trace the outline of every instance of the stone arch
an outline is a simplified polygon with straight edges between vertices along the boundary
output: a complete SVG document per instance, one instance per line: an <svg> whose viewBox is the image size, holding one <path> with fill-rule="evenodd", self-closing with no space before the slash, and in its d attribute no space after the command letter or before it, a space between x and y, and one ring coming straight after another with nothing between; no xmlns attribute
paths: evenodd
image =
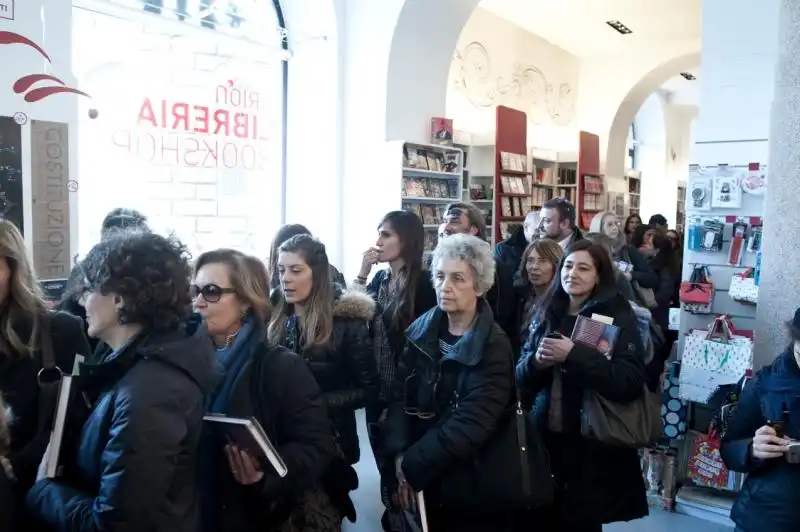
<svg viewBox="0 0 800 532"><path fill-rule="evenodd" d="M697 51L680 55L667 60L647 72L628 92L616 111L608 133L608 142L605 157L605 175L624 176L626 147L629 126L633 121L638 111L647 98L668 80L681 72L688 71L700 65L701 53Z"/></svg>
<svg viewBox="0 0 800 532"><path fill-rule="evenodd" d="M423 139L429 133L425 130L426 124L417 123L418 116L438 116L445 111L450 67L460 33L481 0L405 0L399 14L392 38L388 66L387 87L386 140L413 139ZM402 101L412 102L421 112L409 114L403 106L396 104Z"/></svg>

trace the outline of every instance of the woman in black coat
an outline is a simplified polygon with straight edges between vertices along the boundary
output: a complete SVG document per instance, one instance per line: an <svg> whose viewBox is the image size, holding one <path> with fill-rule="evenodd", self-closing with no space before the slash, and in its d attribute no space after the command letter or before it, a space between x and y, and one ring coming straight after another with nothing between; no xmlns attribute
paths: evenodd
<svg viewBox="0 0 800 532"><path fill-rule="evenodd" d="M37 379L44 362L43 357L50 358L61 371L71 374L76 355L89 356L89 348L80 319L63 312L49 313L39 291L22 235L11 222L0 221L0 392L13 419L6 434L10 441L0 454L5 458L5 467L0 469L1 482L6 491L12 490L16 498L12 504L22 508L25 494L35 481L37 469L48 444L55 398L40 391ZM44 346L52 344L53 350L48 354L44 354Z"/></svg>
<svg viewBox="0 0 800 532"><path fill-rule="evenodd" d="M494 321L491 309L483 297L494 281L494 261L488 243L470 235L457 234L444 239L434 251L433 264L438 305L416 320L407 331L407 346L395 377L386 428L385 451L395 462L394 502L403 507L414 506L415 493L422 491L425 498L429 528L432 532L455 531L463 532L492 530L499 532L511 530L511 516L484 507L480 499L465 507L444 506L437 496L437 486L449 468L458 462L475 456L496 432L514 399L513 382L513 352L508 338Z"/></svg>
<svg viewBox="0 0 800 532"><path fill-rule="evenodd" d="M791 337L791 344L772 364L759 371L754 379L746 383L722 439L721 456L730 470L748 474L744 484L738 494L731 513L737 532L792 532L797 530L800 522L800 509L797 496L800 491L800 452L789 450L789 442L800 440L800 308L788 326Z"/></svg>
<svg viewBox="0 0 800 532"><path fill-rule="evenodd" d="M339 286L330 283L328 258L323 243L307 235L297 235L280 246L278 260L281 289L275 292L273 299L276 303L268 329L268 338L272 345L279 345L298 353L305 361L323 392L322 398L332 419L338 442L348 462L353 465L359 461L360 451L356 424L355 411L364 407L373 408L377 400L380 384L369 326L375 312L375 302L366 294L359 291L340 291Z"/></svg>
<svg viewBox="0 0 800 532"><path fill-rule="evenodd" d="M284 348L267 346L266 340L266 324L270 314L266 271L263 264L234 250L223 249L204 253L197 259L192 289L195 308L204 320L196 334L211 337L216 347L217 360L223 369L223 378L211 397L210 412L233 417L257 419L276 448L287 468L287 475L282 478L263 456L255 456L227 441L211 427L204 439L201 459L203 503L203 530L210 532L253 532L267 530L339 530L342 511L333 504L338 494L325 488L323 477L335 452L333 432L318 386L302 359ZM312 516L317 520L312 526L305 521Z"/></svg>
<svg viewBox="0 0 800 532"><path fill-rule="evenodd" d="M531 335L523 349L523 356L517 366L517 382L525 396L535 396L541 392L535 408L535 414L544 432L554 474L559 487L557 506L560 523L555 529L563 532L574 531L587 532L600 531L604 523L637 519L649 513L637 449L614 447L581 435L582 402L585 389L592 389L610 400L623 403L634 401L641 396L646 379L643 361L644 354L634 313L629 304L619 293L608 254L600 245L584 240L572 244L566 251L557 276L534 316L531 326ZM608 358L595 349L576 344L570 339L578 315L590 317L594 314L610 317L619 329L619 336Z"/></svg>
<svg viewBox="0 0 800 532"><path fill-rule="evenodd" d="M60 465L64 470L54 478L45 478L41 466L38 481L27 495L27 509L44 530L95 532L146 530L154 532L196 532L198 525L196 458L205 410L204 396L211 391L217 378L211 343L207 338L187 337L182 327L190 310L188 253L181 243L150 233L135 231L114 234L95 246L81 263L84 279L81 301L86 310L89 334L103 341L110 349L101 359L80 365L80 374L73 382L74 400L69 407L65 434L75 436L62 442Z"/></svg>

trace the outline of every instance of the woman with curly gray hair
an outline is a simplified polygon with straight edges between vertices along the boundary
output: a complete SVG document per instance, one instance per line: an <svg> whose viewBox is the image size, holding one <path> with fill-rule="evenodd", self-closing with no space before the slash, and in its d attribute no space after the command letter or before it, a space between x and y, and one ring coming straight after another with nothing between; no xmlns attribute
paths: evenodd
<svg viewBox="0 0 800 532"><path fill-rule="evenodd" d="M196 457L206 407L205 398L213 389L217 379L213 345L207 335L187 336L183 328L191 307L189 285L191 272L185 247L179 242L146 231L116 231L94 247L80 264L82 278L80 301L87 311L88 333L104 342L107 347L91 364L83 364L72 389L85 400L71 403L64 433L76 435L60 449L63 469L57 479L46 478L41 467L37 482L27 495L29 513L47 530L130 530L159 532L195 532L199 529L197 497Z"/></svg>
<svg viewBox="0 0 800 532"><path fill-rule="evenodd" d="M484 296L494 283L495 263L489 244L472 235L454 234L441 241L433 253L432 274L438 305L418 318L408 329L406 349L397 370L388 414L386 439L387 455L395 457L396 477L394 503L404 508L415 505L415 492L424 491L429 529L433 531L509 530L511 525L508 515L498 515L482 506L481 499L466 507L448 506L438 488L447 470L457 462L471 459L496 432L513 399L512 347L507 337L496 323Z"/></svg>

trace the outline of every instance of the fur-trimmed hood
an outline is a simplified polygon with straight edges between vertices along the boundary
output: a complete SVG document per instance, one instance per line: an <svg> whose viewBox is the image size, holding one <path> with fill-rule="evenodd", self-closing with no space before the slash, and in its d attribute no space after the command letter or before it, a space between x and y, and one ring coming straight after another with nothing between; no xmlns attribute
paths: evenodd
<svg viewBox="0 0 800 532"><path fill-rule="evenodd" d="M334 285L334 317L350 319L356 319L371 320L374 315L376 307L375 302L369 294L362 289L356 288L343 289L338 285ZM280 288L276 288L271 291L270 298L273 306L277 305L282 296Z"/></svg>
<svg viewBox="0 0 800 532"><path fill-rule="evenodd" d="M374 315L376 306L375 302L370 295L363 291L359 290L347 289L340 293L336 300L334 308L334 317L356 319L371 320Z"/></svg>

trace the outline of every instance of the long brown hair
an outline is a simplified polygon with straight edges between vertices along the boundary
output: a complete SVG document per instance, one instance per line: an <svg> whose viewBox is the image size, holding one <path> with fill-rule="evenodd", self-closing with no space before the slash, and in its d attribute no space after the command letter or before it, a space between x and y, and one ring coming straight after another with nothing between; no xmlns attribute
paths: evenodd
<svg viewBox="0 0 800 532"><path fill-rule="evenodd" d="M267 325L271 312L271 307L266 282L264 265L257 259L246 255L236 250L223 248L206 252L200 255L196 261L194 267L193 277L196 277L202 267L209 264L223 264L227 266L231 286L234 290L236 297L250 306L250 310L261 326Z"/></svg>
<svg viewBox="0 0 800 532"><path fill-rule="evenodd" d="M10 271L8 296L0 305L0 356L14 356L31 355L33 350L38 347L38 340L42 317L47 310L31 263L28 258L26 247L21 233L13 223L3 220L0 224L0 254L5 260ZM13 327L24 322L32 323L30 338L22 339Z"/></svg>
<svg viewBox="0 0 800 532"><path fill-rule="evenodd" d="M531 284L527 274L526 263L531 254L536 251L539 256L549 261L553 266L554 278L557 274L559 264L563 257L563 250L557 242L549 239L540 239L534 241L528 245L524 251L520 262L516 281L518 286L526 286Z"/></svg>
<svg viewBox="0 0 800 532"><path fill-rule="evenodd" d="M309 235L296 235L279 246L278 253L294 253L300 256L311 270L312 276L312 288L304 306L302 318L302 335L300 342L303 348L327 344L333 334L333 318L334 296L330 276L329 263L324 244ZM268 341L274 345L280 345L285 335L285 319L294 312L293 305L288 303L280 290L279 296L268 327Z"/></svg>
<svg viewBox="0 0 800 532"><path fill-rule="evenodd" d="M412 323L415 317L415 301L418 281L423 272L422 258L423 258L425 234L423 224L416 214L402 210L400 211L392 211L386 214L378 227L388 224L397 235L402 247L401 255L404 264L398 273L397 279L393 279L395 293L401 295L401 300L395 305L391 322L397 331L404 331Z"/></svg>
<svg viewBox="0 0 800 532"><path fill-rule="evenodd" d="M267 267L269 274L269 281L270 291L279 287L279 275L277 263L278 259L279 249L282 244L291 238L298 235L312 235L308 228L301 224L285 224L277 232L274 237L271 244Z"/></svg>

